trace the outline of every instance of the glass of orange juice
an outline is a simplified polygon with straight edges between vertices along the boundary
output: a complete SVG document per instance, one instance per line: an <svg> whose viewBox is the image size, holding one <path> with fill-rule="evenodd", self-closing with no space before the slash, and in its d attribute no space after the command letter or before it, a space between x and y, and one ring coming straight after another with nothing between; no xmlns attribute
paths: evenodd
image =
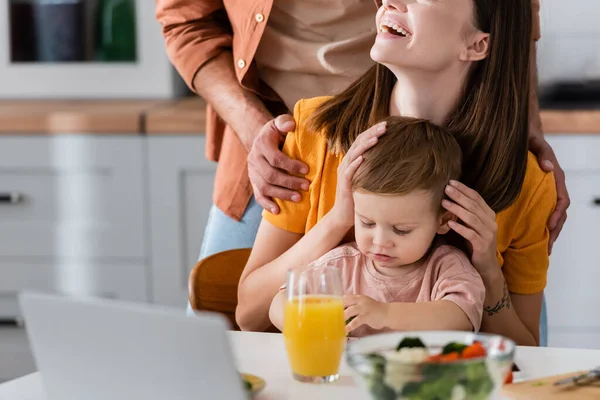
<svg viewBox="0 0 600 400"><path fill-rule="evenodd" d="M289 362L295 379L304 382L318 383L333 382L337 380L339 376L338 372L346 341L341 277L339 269L333 266L322 266L302 271L293 269L288 272L287 287L287 298L284 311L284 322L283 333Z"/></svg>

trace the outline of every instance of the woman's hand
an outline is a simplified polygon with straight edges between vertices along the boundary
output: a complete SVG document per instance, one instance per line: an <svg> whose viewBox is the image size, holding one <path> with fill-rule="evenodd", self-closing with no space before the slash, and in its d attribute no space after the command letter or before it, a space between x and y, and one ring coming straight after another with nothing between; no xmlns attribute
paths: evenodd
<svg viewBox="0 0 600 400"><path fill-rule="evenodd" d="M337 174L338 174L337 183L335 204L331 211L335 217L335 220L349 227L354 226L354 207L351 183L354 175L363 160L362 154L376 144L379 137L385 133L386 127L386 123L382 122L371 127L359 135L356 139L338 167Z"/></svg>
<svg viewBox="0 0 600 400"><path fill-rule="evenodd" d="M460 219L462 222L449 221L450 228L466 239L471 253L471 260L474 266L486 281L485 277L492 275L499 271L497 256L497 225L495 212L491 209L477 192L456 181L451 181L444 191L453 202L446 200L442 200L442 206Z"/></svg>

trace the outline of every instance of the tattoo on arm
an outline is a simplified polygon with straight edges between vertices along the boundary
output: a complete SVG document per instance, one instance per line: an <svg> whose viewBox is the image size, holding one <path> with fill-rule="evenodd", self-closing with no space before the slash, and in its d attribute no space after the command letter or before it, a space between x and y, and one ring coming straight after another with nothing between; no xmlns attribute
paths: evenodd
<svg viewBox="0 0 600 400"><path fill-rule="evenodd" d="M505 309L510 309L511 305L511 298L505 281L504 285L504 289L502 298L493 306L488 306L484 307L484 311L487 312L490 317L499 313L502 309L507 308Z"/></svg>

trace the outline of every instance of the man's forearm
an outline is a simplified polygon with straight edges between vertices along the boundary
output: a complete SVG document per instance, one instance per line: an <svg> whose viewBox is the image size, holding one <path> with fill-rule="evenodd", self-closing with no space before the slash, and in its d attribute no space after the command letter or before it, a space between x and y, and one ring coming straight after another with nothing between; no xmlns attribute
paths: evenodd
<svg viewBox="0 0 600 400"><path fill-rule="evenodd" d="M532 40L530 52L530 80L529 103L529 138L538 137L543 138L543 133L539 107L538 94L538 78L537 65L536 42Z"/></svg>
<svg viewBox="0 0 600 400"><path fill-rule="evenodd" d="M194 77L194 87L199 95L209 102L219 115L236 133L246 148L250 150L253 141L262 126L272 119L272 116L258 97L253 93L243 88L239 83L235 74L231 52L223 52L203 66Z"/></svg>

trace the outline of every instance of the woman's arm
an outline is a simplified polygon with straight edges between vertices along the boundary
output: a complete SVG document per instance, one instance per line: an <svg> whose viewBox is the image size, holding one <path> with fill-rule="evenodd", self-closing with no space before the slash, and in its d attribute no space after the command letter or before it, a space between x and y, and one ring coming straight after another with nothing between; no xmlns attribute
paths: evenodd
<svg viewBox="0 0 600 400"><path fill-rule="evenodd" d="M289 232L276 227L264 219L260 225L251 255L241 276L238 291L238 305L236 309L236 321L242 330L263 331L269 326L269 306L282 285L286 282L287 273L289 269L303 267L322 256L338 244L351 227L348 223L337 218L335 214L331 212L318 222L316 226L305 235Z"/></svg>
<svg viewBox="0 0 600 400"><path fill-rule="evenodd" d="M285 283L287 270L306 266L326 253L341 242L344 236L354 226L354 207L351 188L352 177L362 162L362 154L377 143L378 139L385 131L385 122L372 127L360 134L344 157L338 168L335 206L305 235L286 231L263 219L258 231L251 255L241 276L238 289L238 305L236 309L236 321L243 330L265 330L269 325L269 306L280 287Z"/></svg>
<svg viewBox="0 0 600 400"><path fill-rule="evenodd" d="M535 346L539 344L539 322L540 318L542 293L527 295L516 295L509 292L504 275L496 257L497 247L496 235L497 231L496 215L487 205L478 193L458 182L452 181L445 191L453 202L443 200L443 207L457 216L463 223L449 221L450 227L460 235L466 239L471 252L471 260L473 265L479 272L486 288L486 295L482 325L482 331L500 334L512 339L519 345ZM544 252L540 256L547 258L547 238L544 246L540 246ZM519 224L528 223L520 220Z"/></svg>
<svg viewBox="0 0 600 400"><path fill-rule="evenodd" d="M486 298L482 326L482 331L496 333L510 338L515 341L518 345L535 346L539 345L539 328L542 305L543 292L530 295L520 295L509 292L501 269L497 268L496 272L482 276L486 289Z"/></svg>
<svg viewBox="0 0 600 400"><path fill-rule="evenodd" d="M283 333L284 310L285 304L285 295L286 297L285 291L280 291L274 298L271 304L269 311L269 317L272 324Z"/></svg>

